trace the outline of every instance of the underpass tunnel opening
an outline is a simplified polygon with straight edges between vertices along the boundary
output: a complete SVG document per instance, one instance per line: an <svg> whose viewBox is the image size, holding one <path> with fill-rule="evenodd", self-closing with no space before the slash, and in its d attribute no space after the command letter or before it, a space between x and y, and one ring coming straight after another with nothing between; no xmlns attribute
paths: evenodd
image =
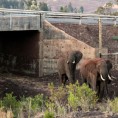
<svg viewBox="0 0 118 118"><path fill-rule="evenodd" d="M0 34L0 71L3 72L7 72L5 71L12 72L27 75L31 75L38 76L39 68L39 42L40 32L38 31L1 31Z"/></svg>

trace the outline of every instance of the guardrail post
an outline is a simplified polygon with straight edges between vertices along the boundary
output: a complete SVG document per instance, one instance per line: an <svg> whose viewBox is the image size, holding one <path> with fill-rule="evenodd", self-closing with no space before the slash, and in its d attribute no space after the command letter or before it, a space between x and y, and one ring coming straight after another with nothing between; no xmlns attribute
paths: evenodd
<svg viewBox="0 0 118 118"><path fill-rule="evenodd" d="M116 20L118 19L114 18L114 26L116 26Z"/></svg>
<svg viewBox="0 0 118 118"><path fill-rule="evenodd" d="M80 26L82 24L81 20L81 16L80 15L79 24Z"/></svg>
<svg viewBox="0 0 118 118"><path fill-rule="evenodd" d="M12 30L12 14L10 12L10 30Z"/></svg>

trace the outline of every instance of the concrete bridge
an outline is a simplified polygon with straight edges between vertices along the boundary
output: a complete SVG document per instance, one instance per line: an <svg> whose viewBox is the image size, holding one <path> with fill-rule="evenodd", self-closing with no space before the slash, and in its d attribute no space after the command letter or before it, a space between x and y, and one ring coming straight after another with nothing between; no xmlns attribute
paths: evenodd
<svg viewBox="0 0 118 118"><path fill-rule="evenodd" d="M43 16L43 12L39 12L27 10L23 11L25 10L21 10L7 9L0 9L0 31L18 31L33 30L40 30L42 28Z"/></svg>
<svg viewBox="0 0 118 118"><path fill-rule="evenodd" d="M96 49L90 46L79 40L78 40L71 36L67 34L63 31L55 27L45 20L45 12L21 10L16 10L0 9L0 66L1 64L0 71L3 72L11 72L30 75L37 76L41 76L51 74L57 72L57 59L61 56L63 52L67 52L71 50L81 50L84 55L83 59L84 58L93 58L97 56L98 56L98 49ZM105 53L103 54L107 53L107 49L103 49L101 50Z"/></svg>

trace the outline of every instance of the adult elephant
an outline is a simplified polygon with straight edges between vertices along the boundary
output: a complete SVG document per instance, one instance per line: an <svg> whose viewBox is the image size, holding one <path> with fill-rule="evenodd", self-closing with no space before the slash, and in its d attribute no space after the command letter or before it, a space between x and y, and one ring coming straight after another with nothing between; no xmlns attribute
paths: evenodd
<svg viewBox="0 0 118 118"><path fill-rule="evenodd" d="M105 88L108 95L108 91L107 84L111 82L109 81L113 81L112 80L109 74L109 73L112 67L112 63L108 60L107 60L100 58L96 58L92 59L89 59L84 61L82 65L81 63L80 72L82 79L82 83L87 83L93 90L97 91L97 95L98 95L100 99L102 99Z"/></svg>
<svg viewBox="0 0 118 118"><path fill-rule="evenodd" d="M111 75L110 70L111 70L113 66L110 60L105 60L107 65L108 73L108 78L105 82L101 81L100 80L101 79L97 79L100 81L97 82L97 93L99 97L100 100L103 98L105 90L106 88L106 97L108 97L108 89L107 85L111 83L111 81L113 81L113 78L112 80Z"/></svg>
<svg viewBox="0 0 118 118"><path fill-rule="evenodd" d="M65 85L67 80L69 80L70 83L74 84L75 82L75 72L77 63L82 59L83 54L79 51L72 51L67 54L66 53L62 55L64 56L62 58L61 56L58 60L57 66L58 70L59 78L62 84L64 84L65 87Z"/></svg>

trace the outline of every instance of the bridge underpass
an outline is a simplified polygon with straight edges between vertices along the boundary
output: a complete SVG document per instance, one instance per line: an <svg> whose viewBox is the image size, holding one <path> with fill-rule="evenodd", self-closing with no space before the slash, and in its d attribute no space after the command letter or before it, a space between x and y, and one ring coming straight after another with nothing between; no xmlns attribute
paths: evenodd
<svg viewBox="0 0 118 118"><path fill-rule="evenodd" d="M2 38L0 38L0 58L1 70L5 71L9 71L28 74L33 75L39 75L37 76L47 75L53 73L57 71L57 60L63 51L70 50L81 50L85 57L83 58L94 58L97 54L98 56L98 50L82 42L78 39L78 40L55 27L48 22L44 20L43 15L38 11L33 11L13 10L1 10L0 8L0 30L0 34ZM91 18L95 17L90 15L86 16L84 16L83 14L82 18L90 16ZM103 16L99 16L97 17L101 17ZM107 53L106 50L105 53ZM81 16L76 16L79 17Z"/></svg>
<svg viewBox="0 0 118 118"><path fill-rule="evenodd" d="M13 72L22 74L26 74L31 75L38 76L39 66L39 48L40 32L36 30L32 30L28 31L0 31L0 66L0 71L5 72Z"/></svg>

